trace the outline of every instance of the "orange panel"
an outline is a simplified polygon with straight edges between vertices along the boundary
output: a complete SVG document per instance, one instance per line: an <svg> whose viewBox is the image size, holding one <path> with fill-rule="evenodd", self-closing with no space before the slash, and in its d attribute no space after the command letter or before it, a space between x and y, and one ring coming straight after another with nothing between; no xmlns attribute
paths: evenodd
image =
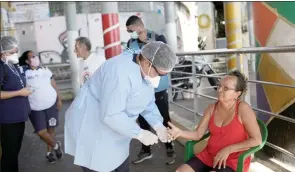
<svg viewBox="0 0 295 172"><path fill-rule="evenodd" d="M277 19L277 14L276 14L268 8L267 7L263 2L253 2L253 12L254 26L254 30L256 38L260 43L261 46L265 46L268 38Z"/></svg>

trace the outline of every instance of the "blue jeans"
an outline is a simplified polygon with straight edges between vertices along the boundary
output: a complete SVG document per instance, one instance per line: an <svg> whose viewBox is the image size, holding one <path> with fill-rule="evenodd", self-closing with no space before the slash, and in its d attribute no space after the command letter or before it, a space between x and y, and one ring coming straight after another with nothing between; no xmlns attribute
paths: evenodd
<svg viewBox="0 0 295 172"><path fill-rule="evenodd" d="M127 158L118 168L111 172L129 172L129 158ZM84 172L97 172L84 167L82 167L83 171Z"/></svg>

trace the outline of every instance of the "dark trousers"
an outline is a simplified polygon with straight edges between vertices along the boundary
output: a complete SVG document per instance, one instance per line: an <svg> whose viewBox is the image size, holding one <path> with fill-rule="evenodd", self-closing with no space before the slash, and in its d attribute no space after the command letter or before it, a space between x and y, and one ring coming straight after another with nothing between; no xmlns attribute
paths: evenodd
<svg viewBox="0 0 295 172"><path fill-rule="evenodd" d="M1 143L2 149L1 168L1 172L18 172L18 156L20 151L25 129L25 122L20 122L22 123L2 124L1 125Z"/></svg>
<svg viewBox="0 0 295 172"><path fill-rule="evenodd" d="M155 102L164 120L163 123L164 126L168 127L168 122L170 121L169 110L168 95L167 90L166 90L159 92L155 93L155 97L156 101ZM138 120L138 121L141 128L150 131L151 129L150 125L147 122L140 114ZM143 144L142 143L142 148L145 152L150 153L151 151L151 150L150 146L146 146ZM165 143L166 149L170 148L173 149L173 147L172 142L168 143Z"/></svg>
<svg viewBox="0 0 295 172"><path fill-rule="evenodd" d="M129 172L129 158L127 158L120 166L113 171L111 172ZM82 167L83 171L84 172L96 172L94 171L84 167Z"/></svg>

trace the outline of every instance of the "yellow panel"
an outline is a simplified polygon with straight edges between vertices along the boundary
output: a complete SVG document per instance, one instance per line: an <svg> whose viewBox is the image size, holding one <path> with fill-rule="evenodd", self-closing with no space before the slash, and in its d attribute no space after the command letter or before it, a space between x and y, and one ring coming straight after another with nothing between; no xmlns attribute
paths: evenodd
<svg viewBox="0 0 295 172"><path fill-rule="evenodd" d="M259 67L259 70L260 80L265 81L278 83L282 84L293 85L295 84L295 81L290 78L277 64L268 53L265 53L261 55L261 59ZM282 87L267 85L264 84L263 87L271 109L273 113L278 113L285 109L290 103L293 103L295 95L295 89L290 88Z"/></svg>
<svg viewBox="0 0 295 172"><path fill-rule="evenodd" d="M232 70L232 69L236 68L236 58L232 58L227 61L228 70Z"/></svg>

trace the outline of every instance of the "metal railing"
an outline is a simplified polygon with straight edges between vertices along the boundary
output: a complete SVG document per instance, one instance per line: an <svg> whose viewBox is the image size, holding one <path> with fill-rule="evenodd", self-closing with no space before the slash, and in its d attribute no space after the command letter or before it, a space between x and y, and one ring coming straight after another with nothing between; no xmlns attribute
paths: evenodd
<svg viewBox="0 0 295 172"><path fill-rule="evenodd" d="M174 86L169 87L169 102L184 109L194 113L194 116L199 115L203 115L197 112L197 95L208 99L215 100L218 98L207 95L200 93L200 88L197 88L196 77L219 78L221 78L220 75L222 76L227 73L221 73L213 75L199 74L196 73L196 64L192 63L191 68L192 66L192 73L186 72L172 71L172 73L176 73L188 75L190 76L175 78L171 79L171 74L169 77L170 81L174 81L178 79L192 78L193 82L193 87L192 91L181 88ZM185 52L177 53L177 56L191 56L194 63L195 59L195 56L208 55L234 54L239 54L262 53L290 53L295 52L295 45L290 46L272 47L258 47L252 48L230 49L222 49L206 50L194 52ZM194 100L194 109L191 109L173 101L172 94L172 88L176 90L180 90L181 92L185 92L193 94ZM269 116L293 123L295 123L295 119L271 112L263 110L258 108L252 107L253 110ZM295 88L295 85L289 85L272 82L261 81L257 80L250 80L247 82L257 84L270 85L278 87ZM295 159L295 154L278 146L268 142L267 141L266 145L278 151ZM177 68L186 67L190 65L178 65Z"/></svg>

